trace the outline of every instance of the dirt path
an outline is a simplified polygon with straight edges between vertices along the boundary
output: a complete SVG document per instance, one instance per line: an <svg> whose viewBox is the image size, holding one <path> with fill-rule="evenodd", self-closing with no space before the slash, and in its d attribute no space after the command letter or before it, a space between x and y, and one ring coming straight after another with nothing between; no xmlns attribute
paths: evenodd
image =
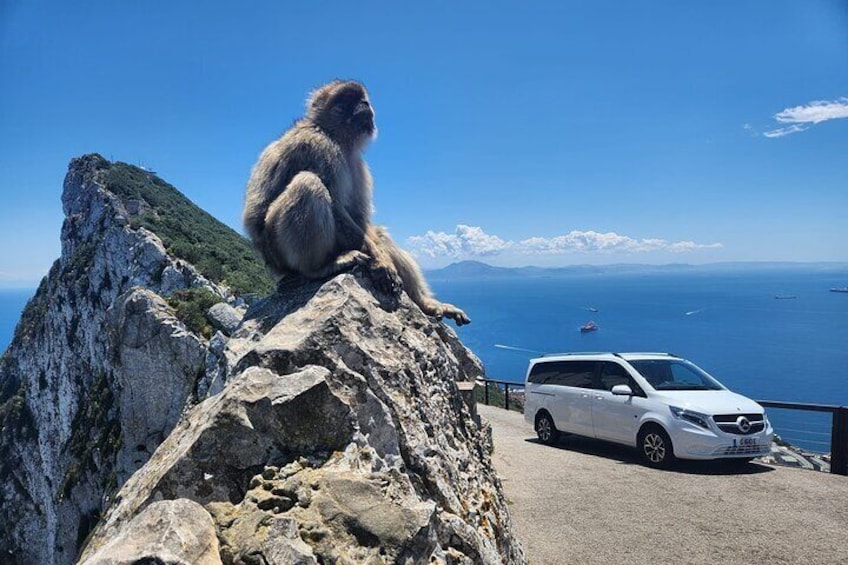
<svg viewBox="0 0 848 565"><path fill-rule="evenodd" d="M510 503L511 514L531 565L550 564L752 564L757 563L848 564L848 477L753 463L735 468L713 462L684 463L669 472L642 467L634 450L581 438L566 438L555 448L537 443L531 426L525 423L521 414L486 406L477 406L482 417L492 425L495 449L493 459Z"/></svg>

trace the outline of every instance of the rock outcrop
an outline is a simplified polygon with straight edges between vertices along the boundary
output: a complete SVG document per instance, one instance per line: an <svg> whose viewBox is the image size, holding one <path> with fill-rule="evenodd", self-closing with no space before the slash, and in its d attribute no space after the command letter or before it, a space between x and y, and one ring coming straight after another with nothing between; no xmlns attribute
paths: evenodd
<svg viewBox="0 0 848 565"><path fill-rule="evenodd" d="M169 192L164 208L157 193L127 191L114 185L116 165L94 155L73 160L64 187L63 253L25 311L12 344L0 363L0 529L1 563L198 563L521 563L525 559L512 531L504 497L489 457L487 436L459 395L457 384L482 374L481 364L443 323L426 317L405 295L398 299L377 295L362 274L345 274L321 283L292 279L248 308L227 283L243 279L243 270L209 261L203 271L185 260L186 249L171 231L163 238L144 226L160 226L176 197ZM145 183L148 173L134 168L117 171Z"/></svg>
<svg viewBox="0 0 848 565"><path fill-rule="evenodd" d="M229 291L201 275L193 266L168 254L160 237L144 228L134 228L123 201L106 187L105 179L113 164L93 154L73 161L65 180L62 202L66 217L62 229L62 253L28 305L0 365L0 490L3 517L0 521L0 544L5 552L0 559L23 563L72 563L82 543L118 486L143 465L179 420L205 371L206 340L188 330L162 298L179 289L201 288L224 301Z"/></svg>
<svg viewBox="0 0 848 565"><path fill-rule="evenodd" d="M383 562L518 563L522 554L510 532L508 512L487 452L485 431L475 423L455 384L482 374L478 360L460 345L453 331L440 322L428 319L405 297L398 302L374 295L367 281L347 273L325 283L296 282L252 307L222 353L230 375L224 391L195 407L158 449L150 461L127 482L88 546L83 563L109 563L108 540L127 536L135 516L154 501L187 499L202 504L218 527L222 560L227 563L308 563Z"/></svg>

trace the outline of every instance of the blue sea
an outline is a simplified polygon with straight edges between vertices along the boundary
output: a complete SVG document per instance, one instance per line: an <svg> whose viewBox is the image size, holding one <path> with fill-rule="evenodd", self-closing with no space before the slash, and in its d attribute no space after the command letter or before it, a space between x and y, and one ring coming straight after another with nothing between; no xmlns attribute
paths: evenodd
<svg viewBox="0 0 848 565"><path fill-rule="evenodd" d="M668 351L692 360L732 389L754 399L848 405L848 294L828 292L828 288L848 285L848 271L763 271L577 275L554 278L531 278L500 280L435 280L430 283L439 297L465 309L474 322L457 330L461 338L484 362L489 378L522 383L529 358L537 355L496 348L498 344L546 352L603 351ZM812 450L829 451L830 415L770 409L769 414L779 433L792 442ZM0 291L0 352L9 344L20 313L34 290ZM592 319L600 327L596 333L580 333L579 327ZM796 297L776 300L775 295Z"/></svg>
<svg viewBox="0 0 848 565"><path fill-rule="evenodd" d="M608 351L644 351L671 352L695 362L730 388L754 399L848 405L848 294L829 292L829 288L848 284L848 271L821 271L766 270L733 272L675 272L632 274L606 274L544 278L432 281L433 289L441 299L457 304L472 317L472 325L457 329L461 339L483 360L489 379L522 382L529 358L538 355L495 348L499 344L545 352ZM769 409L769 415L778 432L787 440L811 450L829 451L830 414ZM600 328L594 333L580 333L579 327L592 319Z"/></svg>
<svg viewBox="0 0 848 565"><path fill-rule="evenodd" d="M0 289L0 354L5 351L12 339L15 327L27 302L35 294L35 289L16 289L12 290L4 289Z"/></svg>

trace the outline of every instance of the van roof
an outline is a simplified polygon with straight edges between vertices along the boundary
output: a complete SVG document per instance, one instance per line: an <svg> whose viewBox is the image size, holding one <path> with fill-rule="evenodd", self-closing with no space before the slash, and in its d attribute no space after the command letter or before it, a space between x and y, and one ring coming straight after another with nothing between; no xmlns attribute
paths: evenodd
<svg viewBox="0 0 848 565"><path fill-rule="evenodd" d="M546 354L542 357L531 359L531 365L540 362L567 360L609 360L622 359L626 361L631 361L653 359L681 358L673 353L660 352L567 352L563 353Z"/></svg>

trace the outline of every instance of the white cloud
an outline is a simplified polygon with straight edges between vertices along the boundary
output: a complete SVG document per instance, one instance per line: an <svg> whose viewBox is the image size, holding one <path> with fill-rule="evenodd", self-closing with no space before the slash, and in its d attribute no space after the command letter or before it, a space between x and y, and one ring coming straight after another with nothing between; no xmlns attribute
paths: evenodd
<svg viewBox="0 0 848 565"><path fill-rule="evenodd" d="M408 243L413 250L429 257L445 256L450 257L495 255L508 248L510 244L496 236L486 234L481 228L463 225L458 225L454 234L429 231L424 236L413 236L408 239Z"/></svg>
<svg viewBox="0 0 848 565"><path fill-rule="evenodd" d="M801 105L783 110L774 116L778 122L785 123L811 123L816 124L833 119L848 118L848 98L844 97L834 101L814 101L806 105Z"/></svg>
<svg viewBox="0 0 848 565"><path fill-rule="evenodd" d="M779 124L794 124L787 127L781 127L763 133L764 137L772 138L781 137L806 130L812 125L835 119L848 118L848 98L842 97L832 101L821 100L785 109L773 116Z"/></svg>
<svg viewBox="0 0 848 565"><path fill-rule="evenodd" d="M782 137L790 134L799 132L804 131L809 128L799 125L793 125L787 127L775 129L763 133L764 136L770 138Z"/></svg>
<svg viewBox="0 0 848 565"><path fill-rule="evenodd" d="M457 259L492 256L506 252L523 255L556 255L570 253L640 253L658 251L685 253L701 249L712 249L724 247L720 243L700 244L690 241L670 242L664 239L651 238L647 239L637 239L611 232L603 233L592 231L572 231L567 234L550 238L533 237L519 241L507 241L497 236L485 233L481 227L458 225L454 233L437 232L429 231L422 236L409 237L407 243L414 254L431 258L446 257Z"/></svg>

